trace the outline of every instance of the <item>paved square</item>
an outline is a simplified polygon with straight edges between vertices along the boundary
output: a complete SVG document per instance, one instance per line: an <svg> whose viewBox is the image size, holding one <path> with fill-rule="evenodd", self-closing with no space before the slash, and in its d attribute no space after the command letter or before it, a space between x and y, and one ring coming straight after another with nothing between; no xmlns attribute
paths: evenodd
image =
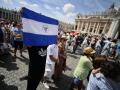
<svg viewBox="0 0 120 90"><path fill-rule="evenodd" d="M26 79L25 81L20 81L20 78L26 75L27 75L28 71L28 66L29 62L28 55L27 51L25 50L23 54L24 56L25 57L20 57L19 53L17 53L17 57L16 60L14 59L12 51L11 54L7 55L0 56L0 90L26 90L27 83ZM68 90L71 82L72 80L72 71L73 71L75 66L76 66L78 59L79 61L79 56L77 55L75 55L68 53L67 61L67 65L70 69L63 73L63 75L62 75L60 80L54 84L50 84L51 88L51 90ZM46 90L43 85L44 84L40 83L37 90Z"/></svg>

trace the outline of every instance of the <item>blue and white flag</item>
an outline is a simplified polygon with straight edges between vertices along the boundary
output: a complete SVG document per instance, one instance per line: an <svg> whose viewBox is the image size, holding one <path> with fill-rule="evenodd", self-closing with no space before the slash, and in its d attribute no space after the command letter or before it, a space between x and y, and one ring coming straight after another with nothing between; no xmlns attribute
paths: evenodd
<svg viewBox="0 0 120 90"><path fill-rule="evenodd" d="M57 42L58 28L58 20L56 20L54 19L40 14L26 8L22 8L22 16L23 30L23 34L24 40L23 40L25 45L28 46L44 46L56 43Z"/></svg>

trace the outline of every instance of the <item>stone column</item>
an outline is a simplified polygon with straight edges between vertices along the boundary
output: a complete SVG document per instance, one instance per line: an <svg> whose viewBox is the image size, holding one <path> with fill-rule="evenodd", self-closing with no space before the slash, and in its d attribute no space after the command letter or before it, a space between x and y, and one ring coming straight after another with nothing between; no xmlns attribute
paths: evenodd
<svg viewBox="0 0 120 90"><path fill-rule="evenodd" d="M113 20L111 24L107 35L110 37L111 37L111 34L113 29L115 25L115 20L114 22Z"/></svg>
<svg viewBox="0 0 120 90"><path fill-rule="evenodd" d="M87 33L89 28L90 22L88 22L86 29L86 33Z"/></svg>
<svg viewBox="0 0 120 90"><path fill-rule="evenodd" d="M21 16L22 15L18 14L19 20L18 18L19 22L21 20Z"/></svg>
<svg viewBox="0 0 120 90"><path fill-rule="evenodd" d="M108 36L112 38L114 38L118 30L118 29L120 26L119 27L120 21L118 20L113 20L109 30L108 32Z"/></svg>
<svg viewBox="0 0 120 90"><path fill-rule="evenodd" d="M118 30L114 38L117 39L118 37L119 33Z"/></svg>
<svg viewBox="0 0 120 90"><path fill-rule="evenodd" d="M94 35L95 33L94 32L96 24L96 23L95 21L94 26L92 32Z"/></svg>
<svg viewBox="0 0 120 90"><path fill-rule="evenodd" d="M17 13L17 22L19 19L19 15Z"/></svg>
<svg viewBox="0 0 120 90"><path fill-rule="evenodd" d="M107 25L107 23L105 23L102 33L105 34Z"/></svg>
<svg viewBox="0 0 120 90"><path fill-rule="evenodd" d="M6 10L5 12L5 15L4 16L6 20Z"/></svg>
<svg viewBox="0 0 120 90"><path fill-rule="evenodd" d="M80 29L80 22L78 22L77 27L77 31L81 30Z"/></svg>
<svg viewBox="0 0 120 90"><path fill-rule="evenodd" d="M96 30L96 34L99 34L100 24L100 22L99 22Z"/></svg>
<svg viewBox="0 0 120 90"><path fill-rule="evenodd" d="M96 29L95 34L97 34L97 31L99 24L98 22L97 25Z"/></svg>
<svg viewBox="0 0 120 90"><path fill-rule="evenodd" d="M89 23L86 23L85 28L85 32L87 32L87 30Z"/></svg>
<svg viewBox="0 0 120 90"><path fill-rule="evenodd" d="M98 29L98 33L99 35L100 27L101 27L101 23L100 22Z"/></svg>
<svg viewBox="0 0 120 90"><path fill-rule="evenodd" d="M83 28L84 22L82 21L80 29L80 31L84 31L82 30Z"/></svg>
<svg viewBox="0 0 120 90"><path fill-rule="evenodd" d="M115 38L116 35L119 30L120 26L120 20L117 20L116 23L116 25L114 29L111 37L114 38Z"/></svg>
<svg viewBox="0 0 120 90"><path fill-rule="evenodd" d="M88 34L90 32L91 22L90 23L88 28L88 32L87 30Z"/></svg>

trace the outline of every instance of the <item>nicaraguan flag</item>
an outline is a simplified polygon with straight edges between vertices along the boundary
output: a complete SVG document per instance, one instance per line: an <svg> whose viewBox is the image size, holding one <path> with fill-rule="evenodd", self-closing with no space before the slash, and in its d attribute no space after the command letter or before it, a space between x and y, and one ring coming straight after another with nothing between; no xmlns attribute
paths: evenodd
<svg viewBox="0 0 120 90"><path fill-rule="evenodd" d="M27 46L44 46L56 43L57 39L58 31L58 20L56 20L54 19L40 14L26 8L22 8L22 16L23 30L24 44Z"/></svg>

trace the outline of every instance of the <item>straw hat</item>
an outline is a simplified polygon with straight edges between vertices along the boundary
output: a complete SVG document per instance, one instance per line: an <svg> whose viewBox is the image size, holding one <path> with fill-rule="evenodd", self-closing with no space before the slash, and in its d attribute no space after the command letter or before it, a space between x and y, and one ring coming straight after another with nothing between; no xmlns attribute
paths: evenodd
<svg viewBox="0 0 120 90"><path fill-rule="evenodd" d="M63 36L62 34L61 39L67 40L67 38L64 34Z"/></svg>
<svg viewBox="0 0 120 90"><path fill-rule="evenodd" d="M94 51L91 47L87 47L85 48L84 48L83 52L86 54L90 54L88 55L93 54L95 53L95 49Z"/></svg>

